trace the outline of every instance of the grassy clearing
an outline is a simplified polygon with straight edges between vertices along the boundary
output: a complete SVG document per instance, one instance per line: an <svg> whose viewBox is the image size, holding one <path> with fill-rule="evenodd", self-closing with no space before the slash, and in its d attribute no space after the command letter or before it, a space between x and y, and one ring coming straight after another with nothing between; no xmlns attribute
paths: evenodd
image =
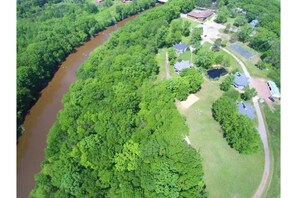
<svg viewBox="0 0 297 198"><path fill-rule="evenodd" d="M186 60L191 62L191 52L188 50L186 51L185 52L180 54L179 57L180 58L183 60Z"/></svg>
<svg viewBox="0 0 297 198"><path fill-rule="evenodd" d="M275 107L275 108L274 112L271 112L271 111L267 105L265 103L265 106L262 106L262 111L264 112L266 123L267 128L268 126L268 135L269 145L271 150L272 156L272 171L271 182L269 187L267 190L267 196L265 197L280 197L280 106Z"/></svg>
<svg viewBox="0 0 297 198"><path fill-rule="evenodd" d="M165 48L161 49L159 49L158 54L156 56L156 60L159 66L159 72L158 79L161 80L166 79L166 70L165 65L166 53L167 49Z"/></svg>
<svg viewBox="0 0 297 198"><path fill-rule="evenodd" d="M213 83L206 79L202 87L201 91L196 94L199 98L199 101L187 109L183 109L178 103L177 105L178 109L185 117L190 130L189 138L193 147L200 152L203 158L204 177L210 197L251 197L256 190L260 182L262 176L262 172L264 168L264 152L262 150L256 154L250 155L240 155L236 150L231 148L223 137L223 134L219 123L212 118L211 107L214 101L220 97L222 93L219 89L219 84Z"/></svg>

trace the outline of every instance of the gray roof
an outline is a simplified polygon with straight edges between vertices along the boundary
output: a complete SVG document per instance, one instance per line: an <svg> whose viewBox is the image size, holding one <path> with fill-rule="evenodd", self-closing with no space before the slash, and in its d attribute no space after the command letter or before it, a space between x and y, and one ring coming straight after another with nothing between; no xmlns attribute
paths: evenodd
<svg viewBox="0 0 297 198"><path fill-rule="evenodd" d="M250 104L252 103L246 103L242 101L238 103L238 112L241 114L246 115L251 119L255 118L256 116L254 107Z"/></svg>
<svg viewBox="0 0 297 198"><path fill-rule="evenodd" d="M188 47L188 45L184 43L181 43L177 44L173 45L173 46L176 50L183 51L187 49Z"/></svg>
<svg viewBox="0 0 297 198"><path fill-rule="evenodd" d="M254 27L258 25L259 23L259 22L256 18L254 21L253 19L250 23L250 25L252 25Z"/></svg>
<svg viewBox="0 0 297 198"><path fill-rule="evenodd" d="M245 76L246 75L238 72L237 71L234 75L235 79L234 80L234 84L236 84L238 86L242 86L244 87L248 85L249 83L249 78Z"/></svg>
<svg viewBox="0 0 297 198"><path fill-rule="evenodd" d="M184 69L192 67L191 66L191 65L189 61L186 61L182 60L181 62L177 62L174 66L175 69L179 72Z"/></svg>

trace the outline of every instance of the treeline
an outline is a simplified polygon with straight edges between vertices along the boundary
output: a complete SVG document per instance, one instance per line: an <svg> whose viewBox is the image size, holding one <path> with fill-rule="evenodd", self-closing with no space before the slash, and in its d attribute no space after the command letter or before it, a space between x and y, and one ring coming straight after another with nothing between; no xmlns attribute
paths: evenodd
<svg viewBox="0 0 297 198"><path fill-rule="evenodd" d="M267 68L271 70L269 76L272 79L280 86L280 2L277 0L221 0L220 3L221 7L219 11L218 18L219 22L225 23L229 17L233 18L235 19L233 25L240 27L239 31L233 34L233 40L239 39L240 41L248 43L249 46L256 50L260 52L261 56L261 61L256 65L261 69ZM258 20L259 24L254 28L248 24L254 20Z"/></svg>
<svg viewBox="0 0 297 198"><path fill-rule="evenodd" d="M48 136L45 160L42 164L42 171L36 175L36 185L32 192L30 197L174 197L207 197L205 187L200 155L182 139L189 133L184 118L179 114L174 104L175 94L168 86L168 81L155 81L158 68L155 56L158 50L157 46L158 40L156 36L162 27L169 27L170 22L179 16L179 12L186 12L192 9L198 0L172 0L166 4L149 11L127 24L112 35L108 41L92 53L87 61L78 71L78 80L71 86L69 91L63 99L64 109L59 112L58 119L51 130ZM191 69L175 80L188 80L199 76L198 71Z"/></svg>
<svg viewBox="0 0 297 198"><path fill-rule="evenodd" d="M231 89L224 93L222 97L217 100L213 105L212 110L214 119L219 122L224 132L224 136L229 145L240 153L247 154L254 153L258 151L260 147L260 138L258 133L253 123L247 116L239 114L237 108L236 101L239 97L239 93L233 89Z"/></svg>
<svg viewBox="0 0 297 198"><path fill-rule="evenodd" d="M118 2L111 7L99 8L94 4L90 4L81 0L79 1L68 1L55 3L60 1L50 1L46 3L35 4L41 10L32 14L28 14L28 17L24 17L20 12L17 21L17 123L19 128L27 112L38 98L38 94L47 84L60 64L68 54L72 52L75 47L81 44L93 35L109 26L114 24L122 19L155 5L155 0L138 0L137 2L126 4ZM30 6L34 1L25 0L18 2L19 9L32 9Z"/></svg>

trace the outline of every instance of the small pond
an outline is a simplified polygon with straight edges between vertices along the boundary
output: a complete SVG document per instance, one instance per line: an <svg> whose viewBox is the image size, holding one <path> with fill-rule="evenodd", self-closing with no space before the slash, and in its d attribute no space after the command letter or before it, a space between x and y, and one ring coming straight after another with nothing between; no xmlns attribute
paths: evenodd
<svg viewBox="0 0 297 198"><path fill-rule="evenodd" d="M221 76L223 76L227 74L228 73L226 69L224 68L217 68L209 70L208 69L207 73L209 77L213 79L218 78Z"/></svg>

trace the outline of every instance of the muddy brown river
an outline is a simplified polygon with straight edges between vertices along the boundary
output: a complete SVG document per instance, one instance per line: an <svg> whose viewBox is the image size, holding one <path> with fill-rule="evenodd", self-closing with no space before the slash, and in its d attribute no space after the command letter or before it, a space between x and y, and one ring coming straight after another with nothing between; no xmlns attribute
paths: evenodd
<svg viewBox="0 0 297 198"><path fill-rule="evenodd" d="M108 39L110 34L140 14L137 14L117 23L116 25L108 27L107 29L99 33L81 46L76 48L76 50L66 58L46 88L42 90L41 95L26 117L23 126L26 132L19 139L17 147L17 198L27 198L30 192L33 188L35 184L34 175L41 170L40 164L44 160L47 135L49 131L56 119L58 111L63 108L61 101L63 95L67 92L70 85L72 83L76 80L75 73L78 68L88 57L89 53L102 44Z"/></svg>

